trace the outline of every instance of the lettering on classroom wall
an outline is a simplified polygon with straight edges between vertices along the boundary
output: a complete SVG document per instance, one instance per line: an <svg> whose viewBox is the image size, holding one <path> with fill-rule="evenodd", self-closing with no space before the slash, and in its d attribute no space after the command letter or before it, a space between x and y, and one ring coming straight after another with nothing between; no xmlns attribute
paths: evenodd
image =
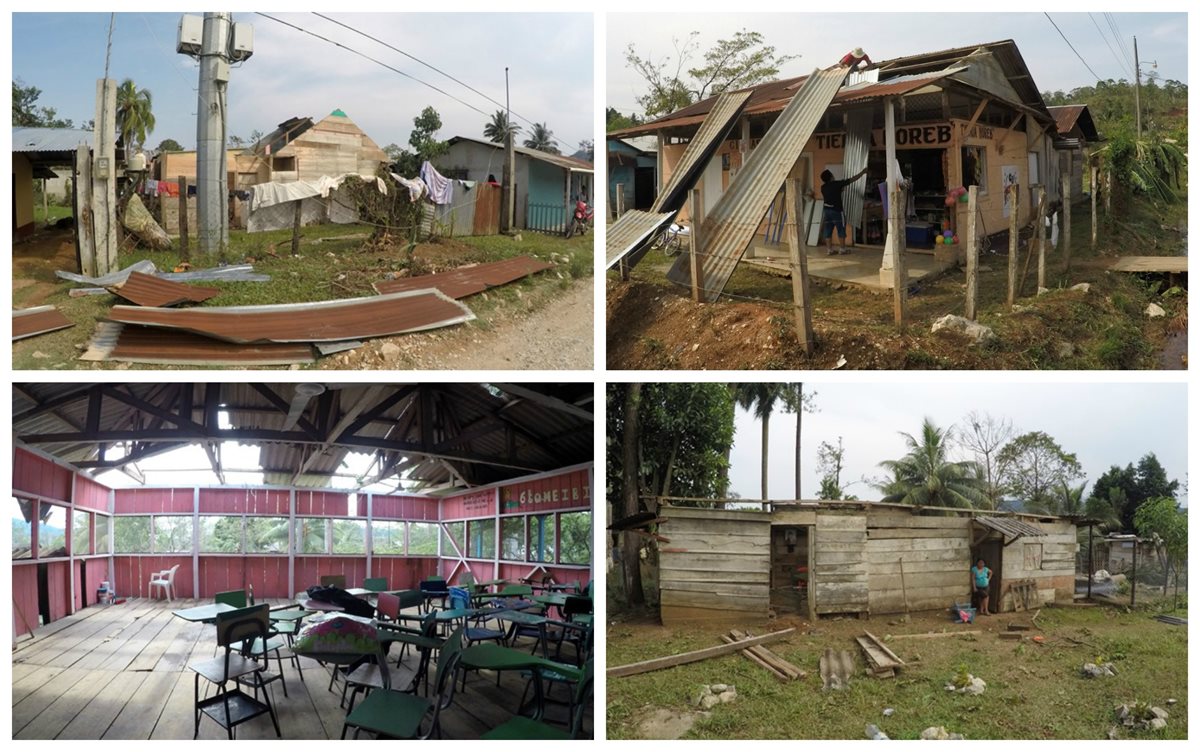
<svg viewBox="0 0 1200 752"><path fill-rule="evenodd" d="M588 500L590 489L586 486L562 486L564 487L541 490L522 489L518 492L512 488L504 488L503 507L506 511L526 510L537 507L555 507L570 503Z"/></svg>
<svg viewBox="0 0 1200 752"><path fill-rule="evenodd" d="M492 498L492 493L483 492L458 498L462 505L464 513L477 513L486 514L489 510Z"/></svg>

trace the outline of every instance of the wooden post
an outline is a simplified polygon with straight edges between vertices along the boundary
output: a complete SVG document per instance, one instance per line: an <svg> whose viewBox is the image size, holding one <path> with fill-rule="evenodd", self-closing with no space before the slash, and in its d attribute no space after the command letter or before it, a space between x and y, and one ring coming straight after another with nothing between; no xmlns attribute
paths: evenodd
<svg viewBox="0 0 1200 752"><path fill-rule="evenodd" d="M188 260L190 257L189 221L188 212L188 188L186 175L177 177L179 188L179 213L178 224L180 236L180 248L183 260Z"/></svg>
<svg viewBox="0 0 1200 752"><path fill-rule="evenodd" d="M1072 199L1071 188L1071 180L1073 173L1073 160L1068 157L1068 173L1063 177L1062 194L1061 241L1063 246L1064 271L1069 275L1071 264L1071 203Z"/></svg>
<svg viewBox="0 0 1200 752"><path fill-rule="evenodd" d="M624 188L624 183L617 183L615 187L615 204L616 218L620 218L625 211Z"/></svg>
<svg viewBox="0 0 1200 752"><path fill-rule="evenodd" d="M807 252L802 213L803 201L802 179L790 178L785 182L785 210L788 216L785 229L790 258L793 301L793 309L797 339L801 344L806 355L812 355L814 338L809 297L809 283L807 269Z"/></svg>
<svg viewBox="0 0 1200 752"><path fill-rule="evenodd" d="M630 277L630 266L628 262L624 257L618 263L618 268L621 281L629 281Z"/></svg>
<svg viewBox="0 0 1200 752"><path fill-rule="evenodd" d="M302 206L302 199L297 199L294 215L293 231L291 251L293 255L297 255L299 251L301 232Z"/></svg>
<svg viewBox="0 0 1200 752"><path fill-rule="evenodd" d="M703 276L701 272L701 266L702 262L699 253L701 225L701 214L703 206L700 189L692 189L690 196L690 203L689 212L691 216L691 231L689 239L690 269L693 302L700 302L702 298L701 291Z"/></svg>
<svg viewBox="0 0 1200 752"><path fill-rule="evenodd" d="M1097 244L1097 195L1099 188L1099 170L1097 164L1093 161L1090 170L1090 194L1091 216L1091 227L1090 248L1094 251Z"/></svg>
<svg viewBox="0 0 1200 752"><path fill-rule="evenodd" d="M976 218L978 208L977 185L971 185L968 190L968 214L966 260L966 299L965 314L967 319L974 321L977 317L976 306L978 267L977 223Z"/></svg>
<svg viewBox="0 0 1200 752"><path fill-rule="evenodd" d="M75 187L77 199L76 224L79 252L80 270L82 274L89 276L99 276L97 269L95 239L93 223L93 203L92 160L91 149L85 145L80 145L77 149L75 164Z"/></svg>
<svg viewBox="0 0 1200 752"><path fill-rule="evenodd" d="M1103 178L1104 188L1104 195L1105 215L1108 216L1111 210L1111 201L1112 185L1111 172L1104 174Z"/></svg>
<svg viewBox="0 0 1200 752"><path fill-rule="evenodd" d="M48 207L47 179L43 178L42 180L43 208L43 222L48 225L49 224ZM75 570L72 566L72 572Z"/></svg>
<svg viewBox="0 0 1200 752"><path fill-rule="evenodd" d="M1018 220L1020 188L1019 184L1015 184L1009 187L1011 193L1009 198L1010 202L1009 231L1008 270L1007 304L1008 310L1012 310L1015 302L1018 258L1019 236L1019 224Z"/></svg>
<svg viewBox="0 0 1200 752"><path fill-rule="evenodd" d="M893 239L893 304L894 322L902 331L904 327L907 278L903 253L906 246L905 224L903 207L904 199L904 190L898 184L891 195L889 201L890 228L889 233Z"/></svg>
<svg viewBox="0 0 1200 752"><path fill-rule="evenodd" d="M1045 225L1047 215L1046 192L1044 185L1038 185L1038 208L1035 232L1035 236L1038 240L1037 277L1037 287L1039 291L1046 286L1046 247L1048 240Z"/></svg>

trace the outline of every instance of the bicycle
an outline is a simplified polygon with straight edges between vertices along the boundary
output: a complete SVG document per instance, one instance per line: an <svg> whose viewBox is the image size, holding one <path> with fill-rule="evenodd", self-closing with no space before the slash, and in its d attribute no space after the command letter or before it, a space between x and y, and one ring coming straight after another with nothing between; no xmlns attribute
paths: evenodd
<svg viewBox="0 0 1200 752"><path fill-rule="evenodd" d="M652 244L653 248L662 250L665 256L670 257L677 255L682 252L682 236L691 236L688 228L682 226L674 223L672 223L660 233Z"/></svg>

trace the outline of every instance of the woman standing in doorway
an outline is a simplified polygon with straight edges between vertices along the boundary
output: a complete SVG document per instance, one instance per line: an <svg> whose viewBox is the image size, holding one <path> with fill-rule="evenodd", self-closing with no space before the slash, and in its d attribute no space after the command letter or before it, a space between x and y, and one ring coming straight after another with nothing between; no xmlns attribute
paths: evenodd
<svg viewBox="0 0 1200 752"><path fill-rule="evenodd" d="M989 608L989 589L992 573L983 558L979 558L975 566L971 568L972 581L974 594L978 601L978 614L983 615L991 615Z"/></svg>

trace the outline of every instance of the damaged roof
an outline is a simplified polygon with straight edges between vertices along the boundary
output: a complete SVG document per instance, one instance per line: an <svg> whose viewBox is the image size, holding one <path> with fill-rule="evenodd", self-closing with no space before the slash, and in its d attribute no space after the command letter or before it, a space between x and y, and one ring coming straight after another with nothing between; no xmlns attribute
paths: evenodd
<svg viewBox="0 0 1200 752"><path fill-rule="evenodd" d="M1082 136L1090 142L1100 141L1101 137L1090 114L1090 110L1086 104L1076 104L1072 105L1052 106L1047 108L1055 120L1058 133L1063 136L1070 136L1073 130L1078 126Z"/></svg>

